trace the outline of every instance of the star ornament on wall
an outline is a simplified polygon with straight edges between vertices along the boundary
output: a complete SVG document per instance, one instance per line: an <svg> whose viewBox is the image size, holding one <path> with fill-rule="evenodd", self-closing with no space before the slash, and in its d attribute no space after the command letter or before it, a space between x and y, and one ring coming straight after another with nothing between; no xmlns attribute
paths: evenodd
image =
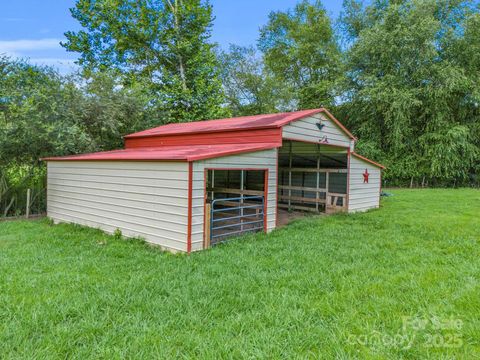
<svg viewBox="0 0 480 360"><path fill-rule="evenodd" d="M368 169L365 169L365 172L361 175L363 175L363 183L368 183L369 181L369 176L370 174L368 173Z"/></svg>

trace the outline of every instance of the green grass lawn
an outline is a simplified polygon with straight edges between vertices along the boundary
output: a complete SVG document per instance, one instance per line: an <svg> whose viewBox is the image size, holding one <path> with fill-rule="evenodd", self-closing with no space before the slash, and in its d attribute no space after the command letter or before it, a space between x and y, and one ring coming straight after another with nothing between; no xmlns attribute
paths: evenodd
<svg viewBox="0 0 480 360"><path fill-rule="evenodd" d="M189 256L164 253L139 241L118 240L97 230L67 225L51 226L47 220L6 222L0 223L0 358L151 358L155 357L214 358L394 358L471 359L480 357L480 196L478 190L461 189L457 190L393 190L394 196L383 199L381 209L362 214L304 218L268 235L257 234Z"/></svg>

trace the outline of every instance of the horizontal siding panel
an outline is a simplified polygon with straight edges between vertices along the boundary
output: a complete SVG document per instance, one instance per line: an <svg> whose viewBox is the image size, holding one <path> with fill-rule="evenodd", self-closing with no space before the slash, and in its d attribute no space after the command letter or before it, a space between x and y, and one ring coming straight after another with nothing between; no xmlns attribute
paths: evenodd
<svg viewBox="0 0 480 360"><path fill-rule="evenodd" d="M47 201L47 211L49 216L56 221L66 221L99 228L111 232L118 228L127 236L141 236L151 243L175 250L186 251L188 214L188 165L183 163L163 162L85 162L64 161L60 162L48 162Z"/></svg>
<svg viewBox="0 0 480 360"><path fill-rule="evenodd" d="M94 177L108 177L114 179L118 178L127 179L148 179L171 180L175 180L188 181L188 173L185 171L157 170L136 170L120 171L117 169L95 168L95 172L89 172L88 175ZM74 168L66 166L61 168L50 169L49 165L49 174L54 175L59 175L63 174L72 175L85 175L86 173L84 168Z"/></svg>
<svg viewBox="0 0 480 360"><path fill-rule="evenodd" d="M73 188L88 189L121 193L130 193L161 196L173 198L186 198L188 195L188 189L175 189L155 187L150 187L142 186L100 183L89 183L71 180L58 180L49 178L48 182L48 186L66 187L67 188L71 187Z"/></svg>
<svg viewBox="0 0 480 360"><path fill-rule="evenodd" d="M157 203L165 205L187 206L187 198L168 197L160 195L149 194L134 192L125 192L119 193L113 190L102 190L85 187L69 187L58 185L48 184L48 192L53 191L81 194L82 192L89 195L104 197L108 199L115 198L133 201L143 203Z"/></svg>
<svg viewBox="0 0 480 360"><path fill-rule="evenodd" d="M76 214L84 217L88 216L92 217L93 220L101 218L102 220L106 219L117 224L117 227L121 229L124 224L138 228L147 229L150 231L160 230L162 236L169 238L175 238L180 234L183 238L187 233L187 226L183 225L167 223L159 219L154 219L132 214L109 211L104 211L103 209L91 207L69 205L56 200L54 204L48 206L48 209L60 213L64 212L73 216Z"/></svg>
<svg viewBox="0 0 480 360"><path fill-rule="evenodd" d="M179 230L183 232L187 224L188 219L186 211L183 215L168 213L161 213L144 208L138 206L127 206L124 204L120 205L110 204L102 201L87 199L76 199L66 196L55 194L51 194L47 197L47 201L55 201L55 204L74 205L80 209L82 208L98 210L108 213L121 214L145 219L149 219L155 222L159 221L168 223L174 225L180 225Z"/></svg>
<svg viewBox="0 0 480 360"><path fill-rule="evenodd" d="M148 242L154 244L159 245L167 249L171 249L179 251L186 251L186 240L185 242L159 236L157 234L146 231L141 231L125 226L121 226L122 234L127 237L140 237L144 239L148 239ZM117 228L120 227L107 223L102 223L100 226L97 221L88 219L77 215L71 216L62 212L63 213L58 213L51 211L48 215L57 223L61 222L77 224L100 229L108 233L113 234Z"/></svg>
<svg viewBox="0 0 480 360"><path fill-rule="evenodd" d="M155 178L130 178L118 176L119 177L104 176L88 175L54 174L50 174L48 179L55 180L76 181L84 183L96 183L118 185L128 185L148 187L157 187L175 189L185 189L188 184L188 180L166 180Z"/></svg>
<svg viewBox="0 0 480 360"><path fill-rule="evenodd" d="M328 142L330 144L349 147L351 139L329 119L317 116L312 116L301 120L293 122L283 127L282 137L288 139L292 139L304 141L309 141L317 143L322 137L327 136ZM325 125L320 131L316 125L320 121Z"/></svg>
<svg viewBox="0 0 480 360"><path fill-rule="evenodd" d="M364 161L352 156L350 160L349 198L348 205L350 212L361 211L379 207L380 195L380 189L381 173L379 169ZM364 183L363 176L366 168L369 173L369 183Z"/></svg>
<svg viewBox="0 0 480 360"><path fill-rule="evenodd" d="M109 197L104 196L100 197L90 194L88 194L63 190L61 191L49 189L47 195L51 197L52 201L57 197L74 201L79 200L87 201L92 203L107 204L121 208L123 207L127 209L140 209L159 214L160 216L169 215L173 217L186 217L187 215L186 209L188 204L180 204L176 209L172 209L171 205L159 203L158 201L150 201L150 202L127 199L113 196Z"/></svg>
<svg viewBox="0 0 480 360"><path fill-rule="evenodd" d="M294 124L289 127L285 127L283 131L283 138L295 138L300 136L305 137L314 141L317 142L324 136L328 136L327 137L328 142L335 141L344 144L349 143L349 139L347 139L343 136L338 134L329 132L324 129L320 132L316 126L307 128L299 126L299 124Z"/></svg>

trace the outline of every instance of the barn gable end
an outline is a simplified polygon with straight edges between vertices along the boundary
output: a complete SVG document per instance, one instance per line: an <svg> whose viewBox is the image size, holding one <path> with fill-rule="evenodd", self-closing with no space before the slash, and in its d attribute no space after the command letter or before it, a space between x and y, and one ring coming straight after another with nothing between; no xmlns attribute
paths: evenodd
<svg viewBox="0 0 480 360"><path fill-rule="evenodd" d="M349 136L333 121L322 113L319 113L293 122L283 127L283 139L311 142L339 146L350 148L353 152L354 140Z"/></svg>

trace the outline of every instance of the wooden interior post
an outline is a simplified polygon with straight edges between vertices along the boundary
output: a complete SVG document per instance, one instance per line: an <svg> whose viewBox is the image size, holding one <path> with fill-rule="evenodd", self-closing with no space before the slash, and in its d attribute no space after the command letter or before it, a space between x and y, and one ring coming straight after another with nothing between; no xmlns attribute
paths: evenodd
<svg viewBox="0 0 480 360"><path fill-rule="evenodd" d="M213 202L214 198L214 193L213 189L215 188L215 170L211 170L212 178L212 186L211 199Z"/></svg>
<svg viewBox="0 0 480 360"><path fill-rule="evenodd" d="M329 191L329 172L326 172L326 183L325 187L326 191L326 195L325 212L328 214L331 207L331 197Z"/></svg>
<svg viewBox="0 0 480 360"><path fill-rule="evenodd" d="M209 248L210 247L211 235L210 231L211 227L211 204L206 202L205 207L205 222L204 226L205 240L205 248Z"/></svg>

